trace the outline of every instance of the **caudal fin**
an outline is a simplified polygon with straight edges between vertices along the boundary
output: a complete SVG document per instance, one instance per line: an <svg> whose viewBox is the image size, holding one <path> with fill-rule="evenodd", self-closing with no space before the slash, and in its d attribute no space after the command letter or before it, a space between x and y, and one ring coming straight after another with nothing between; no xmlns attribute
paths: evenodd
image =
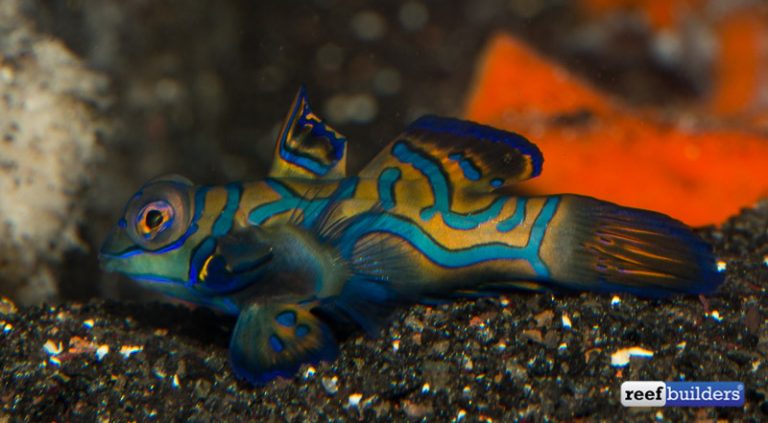
<svg viewBox="0 0 768 423"><path fill-rule="evenodd" d="M553 229L554 241L548 248L553 248L556 253L552 276L556 283L567 288L609 292L623 291L645 296L661 296L674 293L706 293L714 290L724 281L724 274L718 270L711 247L683 223L666 215L650 211L624 207L587 197L566 195L558 213L563 213L562 221Z"/></svg>

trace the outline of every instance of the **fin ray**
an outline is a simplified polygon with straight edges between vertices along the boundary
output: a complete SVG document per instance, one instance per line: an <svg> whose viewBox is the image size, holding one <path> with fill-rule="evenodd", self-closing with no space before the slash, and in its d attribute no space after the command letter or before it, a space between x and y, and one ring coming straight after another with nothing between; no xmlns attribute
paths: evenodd
<svg viewBox="0 0 768 423"><path fill-rule="evenodd" d="M545 248L558 248L561 256L553 265L552 277L555 282L571 288L608 292L624 291L643 296L661 296L673 293L706 293L712 291L723 282L724 274L717 270L711 247L684 224L666 215L646 210L627 208L588 197L566 195L562 206L563 220L551 235L561 247L551 245Z"/></svg>
<svg viewBox="0 0 768 423"><path fill-rule="evenodd" d="M340 312L350 318L369 335L375 336L389 320L393 311L403 305L417 302L417 293L414 284L419 279L405 248L407 242L401 238L385 232L377 232L364 235L358 232L365 229L372 221L380 218L387 213L378 205L374 205L369 211L352 217L339 217L338 210L332 209L322 218L318 220L318 225L313 229L322 241L334 246L340 254L340 259L346 262L349 267L350 276L339 295L332 299L332 304L324 305L324 312L332 314Z"/></svg>

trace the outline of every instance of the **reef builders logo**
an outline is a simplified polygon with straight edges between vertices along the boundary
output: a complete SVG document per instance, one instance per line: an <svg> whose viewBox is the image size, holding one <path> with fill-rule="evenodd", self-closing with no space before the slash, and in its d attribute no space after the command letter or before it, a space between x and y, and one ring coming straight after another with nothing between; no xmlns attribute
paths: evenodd
<svg viewBox="0 0 768 423"><path fill-rule="evenodd" d="M666 406L691 407L743 407L745 394L743 382L673 382L651 381L628 381L621 384L621 403L626 407L662 407Z"/></svg>

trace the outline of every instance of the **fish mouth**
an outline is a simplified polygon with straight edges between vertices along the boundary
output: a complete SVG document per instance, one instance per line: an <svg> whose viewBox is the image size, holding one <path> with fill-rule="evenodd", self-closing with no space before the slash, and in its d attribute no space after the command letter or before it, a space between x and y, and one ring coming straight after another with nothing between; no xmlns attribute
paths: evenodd
<svg viewBox="0 0 768 423"><path fill-rule="evenodd" d="M123 228L118 227L112 230L102 244L99 250L99 260L106 265L116 259L123 259L142 253L141 249L132 241Z"/></svg>
<svg viewBox="0 0 768 423"><path fill-rule="evenodd" d="M173 285L183 286L185 283L185 281L172 278L148 274L137 274L124 272L123 274L132 280L148 286Z"/></svg>
<svg viewBox="0 0 768 423"><path fill-rule="evenodd" d="M101 268L106 272L117 273L125 276L134 281L150 287L158 287L168 285L184 285L186 280L167 275L154 273L151 269L146 267L146 262L131 260L129 257L143 253L137 249L134 251L124 252L117 255L109 253L99 253L99 259Z"/></svg>
<svg viewBox="0 0 768 423"><path fill-rule="evenodd" d="M100 266L104 271L124 274L132 279L138 279L143 275L138 275L135 277L131 274L134 269L135 263L131 258L142 254L145 252L131 240L124 229L120 227L115 227L108 235L100 247L98 255Z"/></svg>

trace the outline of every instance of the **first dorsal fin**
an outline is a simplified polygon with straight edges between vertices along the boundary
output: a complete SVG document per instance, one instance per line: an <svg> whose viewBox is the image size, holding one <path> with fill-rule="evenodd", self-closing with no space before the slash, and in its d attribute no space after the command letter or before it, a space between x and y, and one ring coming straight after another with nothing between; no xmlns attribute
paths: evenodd
<svg viewBox="0 0 768 423"><path fill-rule="evenodd" d="M297 177L315 179L334 179L346 177L346 151L347 139L320 119L310 108L304 87L302 86L297 93L276 143L272 167L269 173L269 177Z"/></svg>
<svg viewBox="0 0 768 423"><path fill-rule="evenodd" d="M389 168L415 167L427 176L440 177L429 173L439 172L449 179L451 186L457 189L468 189L479 192L484 192L537 176L541 171L543 160L541 153L536 146L520 135L475 123L456 119L433 116L424 116L414 122L363 169L361 177L375 178Z"/></svg>

